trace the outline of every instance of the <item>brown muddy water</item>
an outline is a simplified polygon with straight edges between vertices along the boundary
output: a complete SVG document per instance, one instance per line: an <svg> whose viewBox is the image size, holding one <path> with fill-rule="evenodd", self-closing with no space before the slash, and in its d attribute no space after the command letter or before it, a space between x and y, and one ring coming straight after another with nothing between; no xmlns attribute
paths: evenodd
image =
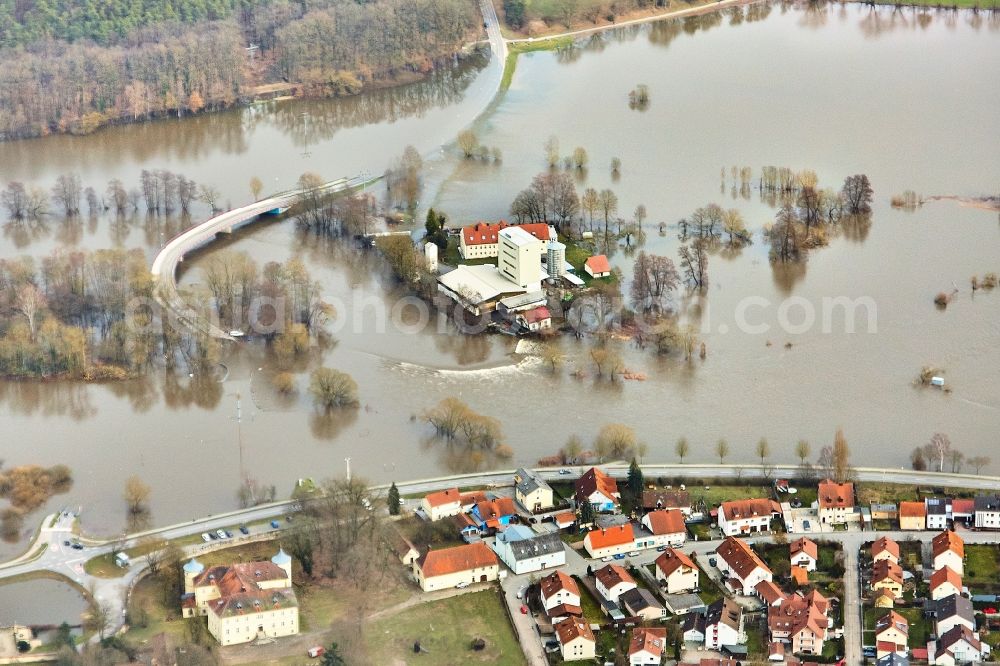
<svg viewBox="0 0 1000 666"><path fill-rule="evenodd" d="M412 416L450 394L501 420L518 465L551 453L573 432L587 441L609 420L631 424L649 447L648 460L671 461L674 441L684 435L693 443L691 460L710 461L715 440L728 437L735 461L752 461L756 439L767 436L776 460L790 461L795 441L808 438L816 452L842 425L859 464L904 466L909 451L940 430L966 455L994 455L1000 426L1000 291L969 293L969 276L1000 270L1000 225L996 214L940 202L910 213L890 209L888 197L909 188L925 194L994 194L1000 180L1000 88L994 80L1000 60L1000 26L985 15L902 12L851 5L812 9L756 7L754 20L732 14L651 24L588 38L570 52L522 55L510 90L477 126L482 141L503 151L502 165L469 164L447 153L430 165L429 188L455 224L506 216L510 199L544 167L542 143L554 133L567 155L577 145L587 147L591 165L580 186L613 187L626 218L639 202L648 208L646 250L676 256L676 234L656 231L710 202L740 209L755 231L774 216L772 208L720 186L719 167L774 165L815 169L823 186L838 187L846 175L865 172L877 191L871 227L846 229L796 270L774 271L760 242L733 256L713 255L701 322L709 356L690 365L626 346L628 368L648 375L646 382L605 382L548 373L535 362L512 356L508 338L458 336L447 326L411 332L377 324L398 302L367 258L323 248L279 222L248 229L223 244L264 261L302 257L338 308L334 345L322 362L350 373L358 381L361 408L337 419L316 417L306 396L307 371L299 375L300 397L284 401L269 390L269 363L261 348L243 344L226 350L226 381L201 383L156 374L137 382L114 385L1 383L0 390L1 457L8 463L68 464L75 472L75 488L49 505L82 506L86 529L109 535L124 526L123 482L135 472L152 484L152 521L161 525L234 508L239 476L236 395L243 395L241 430L247 471L286 494L297 477L341 474L349 456L353 473L383 482L466 470L475 463L428 440L429 430ZM218 185L235 204L247 200L246 183L254 173L276 188L288 186L306 169L332 176L382 170L407 142L429 153L448 142L489 97L488 77L464 70L409 93L381 91L383 103L363 99L304 104L114 129L85 138L59 137L0 146L0 178L51 182L59 172L77 170L90 185L118 176L133 182L142 167L170 168ZM55 230L21 244L5 234L2 252L44 255L56 246L102 247L115 240L107 220L97 220L93 230L63 241ZM840 313L822 330L823 298L869 299L877 308L876 331L847 333ZM943 366L953 393L916 389L911 382L924 364ZM799 333L781 330L778 317L789 298L792 324L813 308L818 321ZM121 245L154 249L162 235L138 223ZM627 92L640 82L649 85L653 103L643 112L628 109ZM190 260L181 280L189 290L198 287L205 253ZM931 298L956 283L961 293L946 311L935 310ZM742 331L736 314L751 299L745 318L770 330ZM296 134L296 126L323 117L323 132ZM607 166L614 155L624 163L621 177L613 182ZM629 272L627 253L617 252L611 262ZM585 354L583 345L567 338L567 351Z"/></svg>

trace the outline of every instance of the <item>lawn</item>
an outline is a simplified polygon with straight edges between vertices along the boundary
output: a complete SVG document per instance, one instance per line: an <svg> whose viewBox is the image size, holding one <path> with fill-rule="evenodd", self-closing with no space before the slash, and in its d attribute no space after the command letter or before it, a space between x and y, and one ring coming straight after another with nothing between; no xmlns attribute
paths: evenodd
<svg viewBox="0 0 1000 666"><path fill-rule="evenodd" d="M459 251L459 240L457 236L449 235L448 240L448 246L440 262L450 266L457 266L462 264L469 265L479 265L496 264L498 260L494 257L489 257L469 259L463 259Z"/></svg>
<svg viewBox="0 0 1000 666"><path fill-rule="evenodd" d="M929 635L933 632L933 628L929 620L925 618L921 608L896 608L896 612L906 618L909 623L908 646L913 647L926 647ZM874 645L874 628L877 620L889 612L889 609L870 607L864 607L864 645Z"/></svg>
<svg viewBox="0 0 1000 666"><path fill-rule="evenodd" d="M417 663L429 665L454 665L474 663L491 663L501 665L520 665L526 662L500 599L494 590L487 590L418 605L375 621L367 626L364 634L372 664L398 664ZM478 653L469 646L473 640L480 637L486 640L486 648ZM419 655L412 653L415 640L420 640L423 653Z"/></svg>
<svg viewBox="0 0 1000 666"><path fill-rule="evenodd" d="M965 546L966 557L964 581L973 593L986 594L995 594L1000 588L998 577L1000 573L1000 546L983 544L969 544Z"/></svg>
<svg viewBox="0 0 1000 666"><path fill-rule="evenodd" d="M111 554L107 553L93 558L85 562L84 567L87 574L103 578L118 578L124 575L126 569L118 566ZM168 542L160 540L151 540L147 542L143 542L132 548L123 551L133 560L143 557L152 551L162 549Z"/></svg>
<svg viewBox="0 0 1000 666"><path fill-rule="evenodd" d="M579 576L574 576L579 582L578 586L580 591L581 599L581 607L583 611L584 617L589 623L600 623L606 621L600 602L591 594L588 588L584 585Z"/></svg>
<svg viewBox="0 0 1000 666"><path fill-rule="evenodd" d="M922 567L922 549L921 542L913 540L903 540L899 542L900 552L900 566L904 569L912 571L919 571Z"/></svg>
<svg viewBox="0 0 1000 666"><path fill-rule="evenodd" d="M738 500L750 498L768 498L772 497L770 487L761 485L729 485L712 486L699 486L693 487L688 485L688 491L693 503L702 500L708 505L709 509L713 508L726 501Z"/></svg>

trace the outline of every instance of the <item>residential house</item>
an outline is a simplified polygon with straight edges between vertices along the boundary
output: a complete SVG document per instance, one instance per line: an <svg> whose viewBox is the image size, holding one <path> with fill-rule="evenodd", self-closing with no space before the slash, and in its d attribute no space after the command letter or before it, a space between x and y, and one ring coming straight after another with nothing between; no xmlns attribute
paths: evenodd
<svg viewBox="0 0 1000 666"><path fill-rule="evenodd" d="M679 509L669 509L665 510L654 510L644 515L641 520L641 524L653 535L652 543L647 544L647 547L669 546L674 547L682 546L686 539L686 528L683 515Z"/></svg>
<svg viewBox="0 0 1000 666"><path fill-rule="evenodd" d="M577 506L581 506L584 502L589 502L595 511L613 511L617 508L620 496L615 479L609 476L596 467L592 467L574 483L575 495Z"/></svg>
<svg viewBox="0 0 1000 666"><path fill-rule="evenodd" d="M608 564L595 572L596 588L600 595L608 601L617 604L620 595L625 592L638 587L631 575L622 567L616 564Z"/></svg>
<svg viewBox="0 0 1000 666"><path fill-rule="evenodd" d="M669 594L674 594L694 591L699 588L699 577L700 573L698 568L688 555L679 550L672 548L668 548L654 560L656 578L665 592Z"/></svg>
<svg viewBox="0 0 1000 666"><path fill-rule="evenodd" d="M965 626L971 631L975 631L975 613L971 600L958 594L953 594L938 600L926 600L924 606L924 615L931 619L934 624L934 635L942 636L956 626Z"/></svg>
<svg viewBox="0 0 1000 666"><path fill-rule="evenodd" d="M499 253L499 232L510 226L506 221L492 224L481 222L463 227L460 234L459 251L463 259L496 258ZM554 228L543 223L515 225L541 241L558 240Z"/></svg>
<svg viewBox="0 0 1000 666"><path fill-rule="evenodd" d="M955 571L947 566L938 569L931 575L929 588L932 601L942 599L953 594L961 595L963 586L962 581L962 577Z"/></svg>
<svg viewBox="0 0 1000 666"><path fill-rule="evenodd" d="M567 529L573 526L577 520L575 513L570 511L557 513L553 517L553 521L560 530Z"/></svg>
<svg viewBox="0 0 1000 666"><path fill-rule="evenodd" d="M723 502L718 509L718 524L724 535L729 536L769 531L771 521L775 516L780 514L780 506L774 501L767 499L747 499Z"/></svg>
<svg viewBox="0 0 1000 666"><path fill-rule="evenodd" d="M893 521L898 520L899 514L897 505L893 503L876 503L872 502L870 506L870 513L873 520L878 520Z"/></svg>
<svg viewBox="0 0 1000 666"><path fill-rule="evenodd" d="M607 257L603 254L589 257L585 262L584 267L585 272L593 278L609 277L611 270Z"/></svg>
<svg viewBox="0 0 1000 666"><path fill-rule="evenodd" d="M509 497L498 497L493 499L478 502L471 511L471 516L479 529L484 532L501 529L516 520L517 512L513 499Z"/></svg>
<svg viewBox="0 0 1000 666"><path fill-rule="evenodd" d="M726 585L732 590L740 594L749 595L753 594L756 585L763 580L771 581L773 577L771 570L743 540L730 536L725 539L716 550L718 568L726 578Z"/></svg>
<svg viewBox="0 0 1000 666"><path fill-rule="evenodd" d="M566 565L566 556L564 543L557 532L536 533L525 525L513 525L497 534L493 547L498 557L510 568L513 573L518 575Z"/></svg>
<svg viewBox="0 0 1000 666"><path fill-rule="evenodd" d="M766 606L778 606L785 598L785 593L772 581L766 580L762 580L754 587L754 595L760 598Z"/></svg>
<svg viewBox="0 0 1000 666"><path fill-rule="evenodd" d="M620 594L618 603L622 612L631 617L641 617L645 621L655 621L666 617L666 608L653 595L650 591L644 588L636 587Z"/></svg>
<svg viewBox="0 0 1000 666"><path fill-rule="evenodd" d="M964 562L965 552L963 539L953 531L945 530L932 539L932 548L933 566L935 570L942 568L946 566L950 568L960 575L964 575Z"/></svg>
<svg viewBox="0 0 1000 666"><path fill-rule="evenodd" d="M897 653L889 653L876 660L876 666L909 666L910 662L909 657L900 655Z"/></svg>
<svg viewBox="0 0 1000 666"><path fill-rule="evenodd" d="M515 472L514 481L515 499L526 509L530 512L537 512L554 506L552 487L534 470L520 468Z"/></svg>
<svg viewBox="0 0 1000 666"><path fill-rule="evenodd" d="M553 622L572 616L578 617L582 616L580 593L577 582L571 577L560 570L558 570L540 579L540 596L542 605L548 615Z"/></svg>
<svg viewBox="0 0 1000 666"><path fill-rule="evenodd" d="M485 543L481 542L446 548L428 550L414 563L413 570L414 575L421 588L425 591L441 590L454 587L460 583L473 583L494 581L499 578L499 561L496 555Z"/></svg>
<svg viewBox="0 0 1000 666"><path fill-rule="evenodd" d="M595 656L596 641L588 623L581 618L569 617L556 624L554 628L560 647L561 656L564 661L593 660Z"/></svg>
<svg viewBox="0 0 1000 666"><path fill-rule="evenodd" d="M975 499L952 499L951 504L952 521L961 522L967 525L973 525L975 516Z"/></svg>
<svg viewBox="0 0 1000 666"><path fill-rule="evenodd" d="M897 565L900 559L900 550L899 545L896 541L884 536L876 540L871 547L871 555L873 562L877 562L881 560L888 560Z"/></svg>
<svg viewBox="0 0 1000 666"><path fill-rule="evenodd" d="M682 629L682 640L685 642L697 643L703 645L705 641L705 631L706 615L703 613L689 613L684 616L681 627Z"/></svg>
<svg viewBox="0 0 1000 666"><path fill-rule="evenodd" d="M393 551L403 564L410 568L415 561L419 558L419 552L415 546L410 540L397 530L393 530L392 539L392 547Z"/></svg>
<svg viewBox="0 0 1000 666"><path fill-rule="evenodd" d="M460 493L457 488L452 488L446 490L429 493L425 496L421 502L421 508L430 521L436 521L451 516L457 515L463 511L463 505Z"/></svg>
<svg viewBox="0 0 1000 666"><path fill-rule="evenodd" d="M529 332L536 332L552 328L552 318L548 307L543 305L517 314L515 318L516 322Z"/></svg>
<svg viewBox="0 0 1000 666"><path fill-rule="evenodd" d="M897 597L895 593L889 588L882 587L877 590L874 600L874 606L877 608L885 608L890 609L894 608Z"/></svg>
<svg viewBox="0 0 1000 666"><path fill-rule="evenodd" d="M626 553L634 549L634 534L631 522L621 525L591 530L586 535L584 539L584 546L591 558L600 558L612 555Z"/></svg>
<svg viewBox="0 0 1000 666"><path fill-rule="evenodd" d="M923 502L909 501L904 501L899 504L899 522L901 530L924 530L926 527L926 509Z"/></svg>
<svg viewBox="0 0 1000 666"><path fill-rule="evenodd" d="M975 498L974 505L974 527L981 529L1000 529L1000 495L994 494L989 495L980 495Z"/></svg>
<svg viewBox="0 0 1000 666"><path fill-rule="evenodd" d="M909 624L907 619L895 611L891 611L878 619L875 624L875 638L877 658L881 658L887 654L894 653L904 656L908 656Z"/></svg>
<svg viewBox="0 0 1000 666"><path fill-rule="evenodd" d="M888 589L898 598L902 596L903 590L903 572L901 567L894 562L888 559L883 559L874 563L872 570L871 585L872 590L877 591L881 589Z"/></svg>
<svg viewBox="0 0 1000 666"><path fill-rule="evenodd" d="M742 607L735 601L728 598L722 598L709 605L705 617L705 648L712 650L718 650L724 647L739 645L745 642Z"/></svg>
<svg viewBox="0 0 1000 666"><path fill-rule="evenodd" d="M633 628L628 652L629 666L659 666L662 662L666 645L666 628L660 627L656 628Z"/></svg>
<svg viewBox="0 0 1000 666"><path fill-rule="evenodd" d="M948 528L948 524L951 517L950 500L946 498L935 498L925 498L925 528L929 530L944 530Z"/></svg>
<svg viewBox="0 0 1000 666"><path fill-rule="evenodd" d="M805 595L798 593L788 596L777 605L768 608L768 628L771 642L789 646L792 654L821 654L828 636L830 623L828 616L830 602L818 591L814 590Z"/></svg>
<svg viewBox="0 0 1000 666"><path fill-rule="evenodd" d="M928 645L928 662L937 666L953 666L959 664L968 664L979 663L987 660L990 653L990 646L980 640L978 634L963 626L956 626L938 638L936 642L931 641Z"/></svg>
<svg viewBox="0 0 1000 666"><path fill-rule="evenodd" d="M642 506L647 511L666 509L676 509L681 511L685 516L689 516L692 511L689 491L671 490L647 490L642 492Z"/></svg>
<svg viewBox="0 0 1000 666"><path fill-rule="evenodd" d="M789 544L790 561L792 567L799 567L809 571L815 571L817 566L818 558L818 545L813 541L803 536Z"/></svg>
<svg viewBox="0 0 1000 666"><path fill-rule="evenodd" d="M820 482L818 486L818 516L821 524L836 525L846 524L854 514L854 488L853 483L837 483L829 479Z"/></svg>
<svg viewBox="0 0 1000 666"><path fill-rule="evenodd" d="M280 548L278 553L268 562L253 562L214 566L207 569L195 559L191 559L183 568L185 592L181 599L182 617L207 616L207 627L210 634L223 646L246 643L262 638L275 638L299 634L298 601L292 586L292 559Z"/></svg>

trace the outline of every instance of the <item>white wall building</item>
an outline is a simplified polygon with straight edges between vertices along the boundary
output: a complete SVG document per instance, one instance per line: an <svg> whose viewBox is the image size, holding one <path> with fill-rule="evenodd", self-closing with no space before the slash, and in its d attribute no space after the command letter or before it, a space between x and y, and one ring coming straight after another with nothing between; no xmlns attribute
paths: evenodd
<svg viewBox="0 0 1000 666"><path fill-rule="evenodd" d="M541 259L543 248L543 244L541 240L519 227L514 226L505 228L499 232L498 270L500 274L523 290L532 291L540 289L543 276L541 268Z"/></svg>
<svg viewBox="0 0 1000 666"><path fill-rule="evenodd" d="M564 544L557 531L537 534L525 525L512 525L497 534L494 546L497 556L517 575L566 565L566 558Z"/></svg>

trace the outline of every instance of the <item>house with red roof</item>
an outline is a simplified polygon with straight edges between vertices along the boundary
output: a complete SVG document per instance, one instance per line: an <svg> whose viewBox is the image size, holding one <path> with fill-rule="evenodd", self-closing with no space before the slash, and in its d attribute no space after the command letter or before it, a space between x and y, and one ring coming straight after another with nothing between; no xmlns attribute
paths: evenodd
<svg viewBox="0 0 1000 666"><path fill-rule="evenodd" d="M596 641L589 624L581 618L572 617L561 621L555 625L555 633L560 646L561 657L565 661L593 660L595 656Z"/></svg>
<svg viewBox="0 0 1000 666"><path fill-rule="evenodd" d="M739 594L752 595L758 583L765 580L772 581L773 575L770 569L750 547L743 540L733 537L727 537L716 550L718 568L724 576L726 586L731 590Z"/></svg>
<svg viewBox="0 0 1000 666"><path fill-rule="evenodd" d="M584 539L584 546L591 558L601 558L629 552L635 548L635 542L633 528L631 522L626 524L594 529L587 533Z"/></svg>
<svg viewBox="0 0 1000 666"><path fill-rule="evenodd" d="M821 654L829 633L830 623L828 615L830 603L819 591L814 590L805 595L798 593L786 597L778 604L768 609L768 626L772 642L785 644L791 648L787 651L796 654Z"/></svg>
<svg viewBox="0 0 1000 666"><path fill-rule="evenodd" d="M650 511L641 518L641 525L652 534L652 538L645 539L645 547L658 547L663 546L680 547L685 543L687 531L682 511L675 509Z"/></svg>
<svg viewBox="0 0 1000 666"><path fill-rule="evenodd" d="M883 536L876 540L871 547L871 556L874 563L880 560L888 560L895 564L899 564L900 554L900 548L898 543L890 538Z"/></svg>
<svg viewBox="0 0 1000 666"><path fill-rule="evenodd" d="M936 601L952 595L961 595L963 584L961 575L946 565L945 567L935 570L930 579L929 588L931 599Z"/></svg>
<svg viewBox="0 0 1000 666"><path fill-rule="evenodd" d="M589 257L585 262L584 269L592 278L600 278L610 276L611 270L608 258L603 254Z"/></svg>
<svg viewBox="0 0 1000 666"><path fill-rule="evenodd" d="M582 613L580 593L577 582L564 572L558 570L541 579L539 583L542 606L553 622L572 616L581 617Z"/></svg>
<svg viewBox="0 0 1000 666"><path fill-rule="evenodd" d="M909 627L908 619L894 611L890 611L877 620L875 626L875 637L877 652L877 658L881 658L889 654L895 653L905 657L908 653Z"/></svg>
<svg viewBox="0 0 1000 666"><path fill-rule="evenodd" d="M578 508L585 502L590 503L594 510L600 512L606 512L615 511L618 506L620 496L616 480L605 473L597 467L592 467L577 480L574 485L574 495Z"/></svg>
<svg viewBox="0 0 1000 666"><path fill-rule="evenodd" d="M780 506L771 499L758 498L722 502L718 509L718 525L725 536L731 536L769 531L772 519L781 514Z"/></svg>
<svg viewBox="0 0 1000 666"><path fill-rule="evenodd" d="M933 566L935 570L947 567L953 570L960 575L964 575L964 559L965 555L964 540L953 531L945 530L932 539L932 548Z"/></svg>
<svg viewBox="0 0 1000 666"><path fill-rule="evenodd" d="M813 541L805 537L802 537L790 543L789 546L790 562L792 567L804 569L806 571L815 571L817 566L818 558L818 545Z"/></svg>
<svg viewBox="0 0 1000 666"><path fill-rule="evenodd" d="M460 234L459 251L462 257L467 260L472 259L494 258L499 256L499 232L511 226L516 226L542 241L557 240L557 235L554 228L544 223L533 223L518 225L512 225L503 220L498 223L481 222L463 227Z"/></svg>
<svg viewBox="0 0 1000 666"><path fill-rule="evenodd" d="M926 529L926 508L924 502L914 501L905 501L899 503L899 522L901 530L922 530Z"/></svg>
<svg viewBox="0 0 1000 666"><path fill-rule="evenodd" d="M425 515L432 521L436 521L451 516L457 515L463 511L463 504L461 495L457 488L446 489L446 490L433 492L426 495L421 502L421 507Z"/></svg>
<svg viewBox="0 0 1000 666"><path fill-rule="evenodd" d="M633 628L628 652L629 666L658 666L662 663L666 641L666 628L662 627Z"/></svg>
<svg viewBox="0 0 1000 666"><path fill-rule="evenodd" d="M699 577L700 573L698 568L690 557L681 551L673 548L668 548L654 561L656 578L666 593L673 594L693 591L699 587Z"/></svg>
<svg viewBox="0 0 1000 666"><path fill-rule="evenodd" d="M629 590L637 588L637 584L630 574L622 567L616 564L609 564L594 572L596 589L604 599L613 603L617 603L620 595Z"/></svg>
<svg viewBox="0 0 1000 666"><path fill-rule="evenodd" d="M516 321L524 327L530 332L537 332L543 330L550 329L552 325L551 320L551 314L548 308L544 306L540 306L516 315Z"/></svg>
<svg viewBox="0 0 1000 666"><path fill-rule="evenodd" d="M854 486L852 482L838 483L826 478L818 484L818 499L817 497L819 519L822 524L835 525L845 524L860 515L854 512L855 501L854 496Z"/></svg>
<svg viewBox="0 0 1000 666"><path fill-rule="evenodd" d="M424 591L431 591L452 588L461 583L470 584L498 580L500 571L499 560L494 552L483 541L470 544L440 549L429 549L413 564L413 575Z"/></svg>

